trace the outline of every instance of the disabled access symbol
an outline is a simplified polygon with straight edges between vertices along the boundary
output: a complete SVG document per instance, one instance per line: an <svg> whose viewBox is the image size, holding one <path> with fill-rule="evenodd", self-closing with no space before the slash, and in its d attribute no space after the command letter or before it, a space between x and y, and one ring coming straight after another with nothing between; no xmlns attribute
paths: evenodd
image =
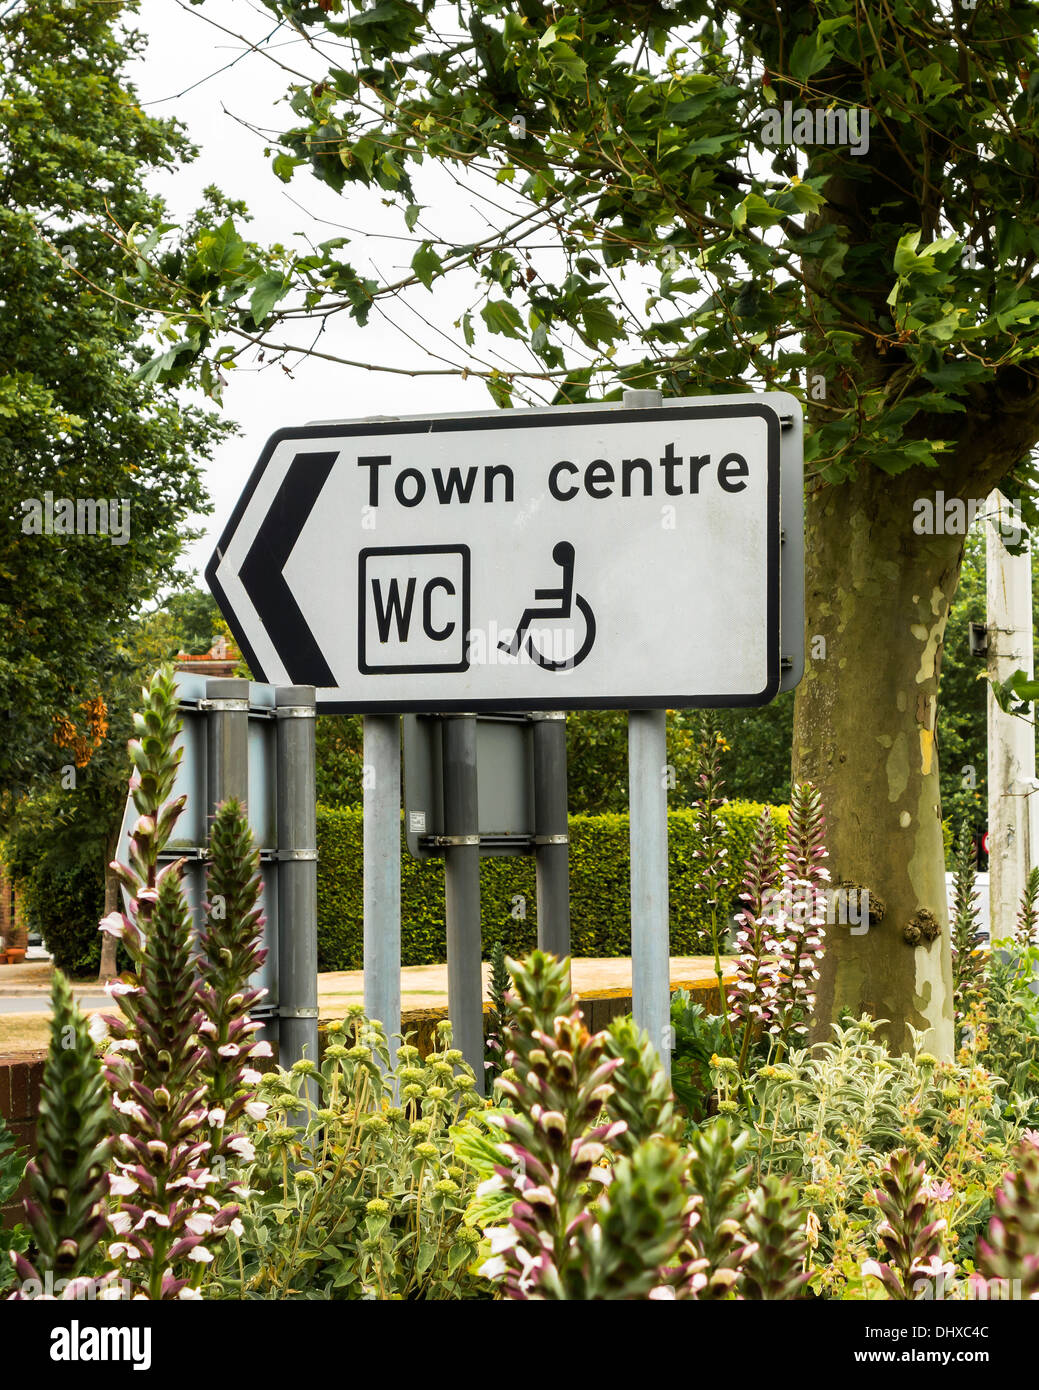
<svg viewBox="0 0 1039 1390"><path fill-rule="evenodd" d="M525 608L510 642L499 641L498 649L516 657L525 643L527 653L535 664L548 671L572 669L581 663L591 651L596 635L596 625L593 611L584 597L573 590L575 562L575 549L573 543L562 541L553 546L552 561L562 569L562 585L557 588L535 589L534 598L541 605ZM535 637L527 631L535 619L571 619L575 606L585 623L585 636L579 648L571 655L561 659L546 656L535 643Z"/></svg>

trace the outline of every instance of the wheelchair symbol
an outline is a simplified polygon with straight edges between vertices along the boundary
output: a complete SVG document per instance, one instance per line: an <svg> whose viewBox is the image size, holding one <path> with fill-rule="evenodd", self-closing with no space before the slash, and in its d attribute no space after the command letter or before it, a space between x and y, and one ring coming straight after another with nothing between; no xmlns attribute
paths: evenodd
<svg viewBox="0 0 1039 1390"><path fill-rule="evenodd" d="M533 606L525 609L520 619L511 642L499 641L499 649L513 656L518 655L525 642L527 652L534 663L548 671L571 669L583 661L595 643L596 627L593 611L582 595L573 593L575 550L572 543L561 541L553 548L552 559L562 570L562 587L550 589L534 589L534 599L543 602L548 601L550 606ZM583 643L573 655L560 660L544 655L535 645L533 637L528 635L528 629L535 618L548 619L571 618L575 606L584 619L586 631Z"/></svg>

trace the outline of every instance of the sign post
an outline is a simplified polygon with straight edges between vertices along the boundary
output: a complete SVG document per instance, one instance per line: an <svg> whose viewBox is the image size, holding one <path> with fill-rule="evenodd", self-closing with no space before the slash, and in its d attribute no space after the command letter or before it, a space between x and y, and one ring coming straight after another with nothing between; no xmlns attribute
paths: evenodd
<svg viewBox="0 0 1039 1390"><path fill-rule="evenodd" d="M454 1028L454 1041L473 1070L481 1095L484 1089L484 1056L482 998L480 879L480 847L477 802L476 720L474 714L458 714L444 720L443 771L445 838L445 897L449 1012Z"/></svg>
<svg viewBox="0 0 1039 1390"><path fill-rule="evenodd" d="M365 715L365 1002L390 1032L399 1027L400 907L400 712L451 715L443 752L450 939L468 958L451 951L452 1006L464 1051L482 1078L474 1027L479 940L478 839L473 714L612 708L629 710L634 1012L665 1055L669 1012L665 717L667 708L760 706L797 683L803 667L803 547L801 409L795 397L781 392L662 400L657 392L626 392L622 403L481 414L321 423L277 432L267 444L205 575L255 675L268 681L315 685L319 710ZM563 722L546 717L534 729L541 943L565 952L569 935L562 867L566 851Z"/></svg>
<svg viewBox="0 0 1039 1390"><path fill-rule="evenodd" d="M275 691L275 713L277 733L277 783L276 806L278 847L279 997L279 1049L284 1067L305 1056L318 1065L317 908L317 854L315 780L315 692L313 686L280 686ZM317 1084L312 1076L305 1082L313 1104L320 1103Z"/></svg>
<svg viewBox="0 0 1039 1390"><path fill-rule="evenodd" d="M395 1066L396 1044L392 1035L400 1028L400 972L401 966L400 921L401 882L400 877L400 721L396 715L366 715L363 722L363 926L364 1002L368 1018L380 1021L385 1027L391 1062Z"/></svg>
<svg viewBox="0 0 1039 1390"><path fill-rule="evenodd" d="M535 842L538 943L540 949L563 959L570 955L569 842L565 712L548 712L533 716L533 755Z"/></svg>

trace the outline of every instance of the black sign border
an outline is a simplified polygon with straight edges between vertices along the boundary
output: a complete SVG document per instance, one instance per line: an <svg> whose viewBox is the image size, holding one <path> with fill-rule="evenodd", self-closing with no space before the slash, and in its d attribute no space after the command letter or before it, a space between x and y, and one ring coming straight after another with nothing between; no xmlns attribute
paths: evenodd
<svg viewBox="0 0 1039 1390"><path fill-rule="evenodd" d="M441 713L503 710L745 708L767 705L778 693L781 675L780 646L780 451L781 421L776 407L753 399L746 404L711 405L706 397L704 405L662 406L633 409L615 407L598 410L531 412L504 411L491 415L386 418L284 428L271 435L236 505L205 571L205 578L256 680L270 684L216 574L223 557L276 450L285 441L329 440L397 434L433 434L502 428L555 428L608 423L661 423L663 414L673 420L763 418L767 426L767 574L766 624L768 647L767 680L762 691L739 695L660 695L632 697L586 697L577 702L567 699L562 684L554 695L543 698L446 699L356 700L323 700L318 687L317 702L319 713Z"/></svg>

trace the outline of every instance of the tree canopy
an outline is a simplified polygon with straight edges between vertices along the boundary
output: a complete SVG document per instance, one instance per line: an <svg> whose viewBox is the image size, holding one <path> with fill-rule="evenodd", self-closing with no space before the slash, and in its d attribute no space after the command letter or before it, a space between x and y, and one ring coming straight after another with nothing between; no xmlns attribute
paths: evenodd
<svg viewBox="0 0 1039 1390"><path fill-rule="evenodd" d="M0 792L9 797L69 762L68 730L82 731L119 662L117 643L129 617L174 574L188 516L208 508L198 470L227 426L210 413L178 399L170 386L142 380L140 368L150 355L140 342L146 321L120 289L125 266L118 239L134 225L163 222L163 204L143 188L149 172L190 160L194 150L175 121L157 120L142 111L124 70L144 41L124 24L137 5L75 0L5 6L0 21L0 393L0 627Z"/></svg>

